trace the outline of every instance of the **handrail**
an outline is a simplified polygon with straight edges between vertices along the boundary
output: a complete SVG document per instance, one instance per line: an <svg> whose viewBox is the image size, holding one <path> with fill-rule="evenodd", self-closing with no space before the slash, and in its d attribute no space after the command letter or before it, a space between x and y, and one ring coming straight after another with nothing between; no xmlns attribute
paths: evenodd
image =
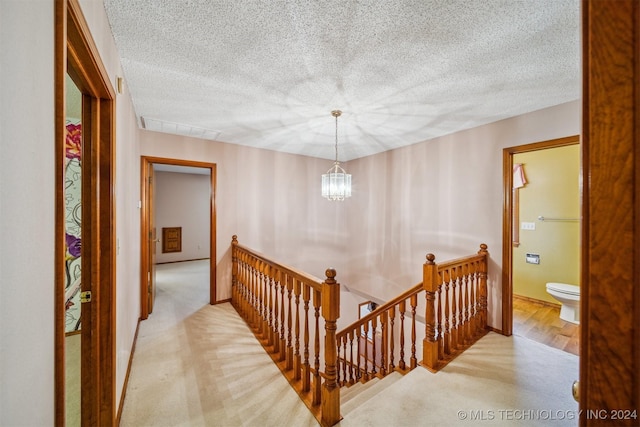
<svg viewBox="0 0 640 427"><path fill-rule="evenodd" d="M480 261L484 259L485 255L481 254L474 254L476 255L471 255L467 257L462 257L437 264L439 272L454 267L469 263L476 262Z"/></svg>
<svg viewBox="0 0 640 427"><path fill-rule="evenodd" d="M307 273L277 262L270 259L265 255L259 252L238 243L236 244L238 248L250 253L261 261L270 266L285 272L290 276L296 279L309 284L316 290L321 290L323 280Z"/></svg>
<svg viewBox="0 0 640 427"><path fill-rule="evenodd" d="M423 290L423 283L420 282L408 290L397 296L391 300L381 305L380 305L363 317L355 321L351 324L343 328L336 334L338 338L342 337L352 330L359 327L363 326L384 311L398 304Z"/></svg>
<svg viewBox="0 0 640 427"><path fill-rule="evenodd" d="M372 311L365 316L355 321L351 324L342 328L343 329L336 334L340 337L347 333L347 331L363 325L384 311L398 304L399 302L407 299L414 294L416 294L423 290L423 283L421 282L387 302L376 307L376 309ZM462 265L466 263L481 261L485 256L480 254L476 254L466 257L462 257L444 262L438 264L438 272Z"/></svg>
<svg viewBox="0 0 640 427"><path fill-rule="evenodd" d="M340 284L335 280L336 272L332 267L326 270L326 279L323 281L313 276L270 259L265 255L239 244L235 235L232 239L232 305L251 328L267 352L323 427L335 425L340 419L340 389L337 384L337 353L334 345L335 339L336 323L340 313ZM324 358L324 369L320 370L321 353ZM324 328L324 341L319 340Z"/></svg>
<svg viewBox="0 0 640 427"><path fill-rule="evenodd" d="M393 372L406 373L418 366L418 346L422 344L422 365L429 370L436 371L486 333L487 305L486 283L488 254L486 245L481 244L479 253L437 264L433 254L427 254L422 281L338 332L336 326L340 313L340 284L335 280L336 270L328 269L323 280L270 259L265 255L239 244L236 235L232 237L232 304L252 329L263 346L323 427L332 426L340 421L340 387L388 375ZM419 293L424 295L424 329L418 339L416 322ZM324 366L321 370L321 353L324 358ZM325 337L321 342L322 329Z"/></svg>
<svg viewBox="0 0 640 427"><path fill-rule="evenodd" d="M478 253L436 264L434 254L428 254L423 269L423 281L407 290L336 333L336 347L338 355L338 386L348 386L357 382L365 382L377 377L383 377L393 372L405 373L417 367L416 346L422 344L422 365L435 373L461 352L486 333L486 279L488 253L486 244L481 244ZM417 337L416 312L419 294L424 295L424 320L423 339ZM405 349L409 358L405 363Z"/></svg>

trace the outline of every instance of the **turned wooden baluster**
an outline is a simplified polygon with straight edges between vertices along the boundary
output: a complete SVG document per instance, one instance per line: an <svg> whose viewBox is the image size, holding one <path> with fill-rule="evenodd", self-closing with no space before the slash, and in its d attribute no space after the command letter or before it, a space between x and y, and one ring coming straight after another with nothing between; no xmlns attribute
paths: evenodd
<svg viewBox="0 0 640 427"><path fill-rule="evenodd" d="M398 365L401 370L405 370L406 368L404 357L405 340L404 335L404 324L406 307L405 300L404 300L399 303L400 320L400 324L399 331L400 335L399 340L400 344L399 363Z"/></svg>
<svg viewBox="0 0 640 427"><path fill-rule="evenodd" d="M364 328L364 336L359 337L359 343L363 343L364 347L364 379L366 383L370 378L368 365L369 359L368 360L369 343L368 339L369 333L369 322L365 322L363 326ZM361 352L359 349L359 355Z"/></svg>
<svg viewBox="0 0 640 427"><path fill-rule="evenodd" d="M257 322L257 308L258 310L257 300L258 278L259 276L254 264L252 258L248 259L250 268L250 293L249 310L250 308L249 324L252 329L254 329Z"/></svg>
<svg viewBox="0 0 640 427"><path fill-rule="evenodd" d="M472 319L470 329L471 336L474 337L477 335L478 329L477 290L478 279L477 266L477 262L470 265L472 270L471 277L472 284L471 289L471 293L472 305L471 303Z"/></svg>
<svg viewBox="0 0 640 427"><path fill-rule="evenodd" d="M279 349L280 347L279 361L283 361L286 360L287 345L286 336L286 329L285 322L286 320L285 291L287 287L287 277L286 273L280 272L278 279L280 283L280 299L281 303L280 310L280 316Z"/></svg>
<svg viewBox="0 0 640 427"><path fill-rule="evenodd" d="M480 328L484 331L487 326L487 283L488 261L489 254L488 251L488 246L485 244L481 244L480 249L478 253L484 256L480 268L479 298L480 308Z"/></svg>
<svg viewBox="0 0 640 427"><path fill-rule="evenodd" d="M465 346L469 345L467 332L468 330L468 319L467 315L468 311L467 309L468 305L468 278L466 268L463 266L461 266L461 286L463 302L462 301L461 313L462 323L460 333L461 344Z"/></svg>
<svg viewBox="0 0 640 427"><path fill-rule="evenodd" d="M423 288L425 292L425 300L426 304L425 311L425 337L423 341L423 362L428 368L435 369L437 365L438 357L439 353L438 348L438 343L436 339L436 319L435 296L437 289L438 276L437 267L434 261L436 257L432 254L428 254L426 257L427 260L423 266Z"/></svg>
<svg viewBox="0 0 640 427"><path fill-rule="evenodd" d="M238 243L237 239L237 235L233 235L231 244L232 246L231 250L232 256L232 301L237 308L238 306L239 299L238 292L238 270L237 247Z"/></svg>
<svg viewBox="0 0 640 427"><path fill-rule="evenodd" d="M294 380L299 380L301 377L301 371L302 367L301 364L300 341L300 305L301 287L301 283L296 279L294 279L294 285L295 305L296 309L295 320L295 338L294 357L293 361L294 375Z"/></svg>
<svg viewBox="0 0 640 427"><path fill-rule="evenodd" d="M451 284L452 288L452 315L451 322L452 320L451 329L451 350L454 352L458 350L459 346L459 312L458 297L459 293L458 282L458 271L456 267L451 270L452 280Z"/></svg>
<svg viewBox="0 0 640 427"><path fill-rule="evenodd" d="M337 385L336 364L337 355L336 350L336 338L337 320L340 314L340 284L335 280L336 272L334 269L327 269L325 281L322 286L322 312L325 322L325 340L324 344L325 352L325 368L324 372L325 380L322 389L322 409L321 424L324 426L332 426L341 420L340 411L340 390Z"/></svg>
<svg viewBox="0 0 640 427"><path fill-rule="evenodd" d="M303 348L302 379L302 390L306 392L310 390L310 374L309 351L309 342L310 338L309 333L309 313L310 293L310 289L306 284L302 283L304 307L304 313Z"/></svg>
<svg viewBox="0 0 640 427"><path fill-rule="evenodd" d="M394 357L395 347L394 333L395 313L395 306L392 306L389 311L389 337L390 335L389 342L390 346L389 353L389 372L395 371Z"/></svg>
<svg viewBox="0 0 640 427"><path fill-rule="evenodd" d="M361 351L360 347L362 332L362 327L358 326L355 333L354 339L356 339L357 360L356 363L356 381L360 381L363 377L363 375L361 369Z"/></svg>
<svg viewBox="0 0 640 427"><path fill-rule="evenodd" d="M372 335L372 377L378 376L377 375L376 361L377 357L377 350L379 351L380 350L376 348L376 341L377 321L377 316L373 317L371 322L372 326L371 328L372 332L371 337Z"/></svg>
<svg viewBox="0 0 640 427"><path fill-rule="evenodd" d="M445 301L444 304L444 313L443 336L443 348L444 354L448 355L451 354L450 341L450 308L449 299L450 275L448 269L443 272Z"/></svg>
<svg viewBox="0 0 640 427"><path fill-rule="evenodd" d="M236 255L235 255L237 271L237 275L236 282L237 288L235 296L236 298L235 306L239 313L245 318L244 303L244 294L246 286L244 276L244 267L242 263L241 257L236 248Z"/></svg>
<svg viewBox="0 0 640 427"><path fill-rule="evenodd" d="M248 282L247 306L247 317L249 326L253 328L253 324L255 315L255 308L254 304L255 296L255 291L256 273L254 267L248 254L245 254L246 265Z"/></svg>
<svg viewBox="0 0 640 427"><path fill-rule="evenodd" d="M254 308L255 312L254 316L255 320L253 324L254 329L259 333L259 327L261 323L261 304L260 304L262 292L262 287L261 276L259 263L256 259L252 259L252 264L255 270L255 283L256 287L254 295Z"/></svg>
<svg viewBox="0 0 640 427"><path fill-rule="evenodd" d="M262 339L267 339L268 343L268 338L270 331L270 304L269 298L270 296L270 279L268 274L269 266L265 263L261 261L261 275L263 290L262 299L261 297L262 307L262 312L261 335Z"/></svg>
<svg viewBox="0 0 640 427"><path fill-rule="evenodd" d="M248 291L248 285L249 281L248 276L246 264L244 261L244 256L239 250L237 256L239 272L240 295L240 305L245 319L247 316L246 305L248 297L247 295Z"/></svg>
<svg viewBox="0 0 640 427"><path fill-rule="evenodd" d="M314 327L314 356L313 387L312 401L313 405L319 404L321 399L320 361L320 330L319 325L320 311L320 307L322 303L322 295L320 291L314 289L313 293L314 313L315 322ZM328 343L332 348L335 355L336 342L335 337L335 329L334 331L334 338L332 342ZM336 368L337 354L334 361L334 371Z"/></svg>
<svg viewBox="0 0 640 427"><path fill-rule="evenodd" d="M465 304L466 308L466 321L464 333L465 335L465 344L469 345L472 344L472 331L471 327L472 321L472 308L471 291L473 283L470 270L468 262L463 265L465 282L466 282Z"/></svg>
<svg viewBox="0 0 640 427"><path fill-rule="evenodd" d="M381 367L380 372L381 376L383 377L387 375L387 368L386 364L388 359L387 356L388 347L387 343L388 335L388 314L386 310L380 314L381 330L381 340L380 347L379 351L381 356L380 359L380 363ZM375 335L374 338L375 341Z"/></svg>
<svg viewBox="0 0 640 427"><path fill-rule="evenodd" d="M293 319L292 304L293 282L293 278L287 275L287 297L288 301L287 320L287 347L285 356L286 358L286 369L289 370L293 369L293 349L294 345L292 335L293 329L292 331Z"/></svg>
<svg viewBox="0 0 640 427"><path fill-rule="evenodd" d="M347 363L348 361L347 354L348 338L349 334L347 334L338 339L338 346L337 350L338 354L337 363L337 371L338 377L337 382L339 386L345 385L348 381L348 372Z"/></svg>
<svg viewBox="0 0 640 427"><path fill-rule="evenodd" d="M444 343L442 325L443 321L442 290L442 281L438 275L437 289L436 293L435 308L435 319L436 337L438 344L438 356L439 360L444 360Z"/></svg>
<svg viewBox="0 0 640 427"><path fill-rule="evenodd" d="M267 264L265 267L265 275L267 290L268 290L266 298L267 302L267 311L266 328L266 332L265 337L268 345L273 345L274 316L274 305L273 290L274 286L273 275L273 268Z"/></svg>
<svg viewBox="0 0 640 427"><path fill-rule="evenodd" d="M246 320L247 314L246 306L247 298L247 279L246 266L243 260L242 254L236 253L236 258L238 262L238 268L239 274L238 283L239 287L238 292L238 301L239 311L243 316Z"/></svg>
<svg viewBox="0 0 640 427"><path fill-rule="evenodd" d="M279 270L275 269L276 270L272 269L273 297L273 320L271 336L272 341L273 345L273 354L280 354L280 339L279 334L280 330L279 323L279 304L280 306L279 293L280 281L278 278L280 274Z"/></svg>
<svg viewBox="0 0 640 427"><path fill-rule="evenodd" d="M254 296L254 301L256 313L255 318L254 327L256 330L258 335L260 335L262 329L263 311L262 299L263 291L263 274L261 271L261 264L258 260L253 260L255 264L256 274L256 292Z"/></svg>
<svg viewBox="0 0 640 427"><path fill-rule="evenodd" d="M410 364L410 368L413 369L417 366L416 349L416 318L417 298L417 294L415 294L410 297L410 302L412 319L411 340L411 349Z"/></svg>
<svg viewBox="0 0 640 427"><path fill-rule="evenodd" d="M354 360L353 349L354 335L353 331L348 332L349 348L350 352L349 363L349 382L350 384L354 384L356 382L357 378L357 372L354 372Z"/></svg>

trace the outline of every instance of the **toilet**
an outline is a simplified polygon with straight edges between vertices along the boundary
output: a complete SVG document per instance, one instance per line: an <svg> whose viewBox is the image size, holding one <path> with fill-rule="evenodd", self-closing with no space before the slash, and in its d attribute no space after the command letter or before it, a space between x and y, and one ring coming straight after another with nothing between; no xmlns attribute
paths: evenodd
<svg viewBox="0 0 640 427"><path fill-rule="evenodd" d="M560 319L576 324L579 324L580 316L580 287L575 285L551 282L546 284L546 289L548 293L561 303Z"/></svg>

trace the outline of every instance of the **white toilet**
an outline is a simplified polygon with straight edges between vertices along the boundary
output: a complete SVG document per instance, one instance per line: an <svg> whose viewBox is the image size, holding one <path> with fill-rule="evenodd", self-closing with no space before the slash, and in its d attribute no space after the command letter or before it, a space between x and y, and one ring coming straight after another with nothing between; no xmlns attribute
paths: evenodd
<svg viewBox="0 0 640 427"><path fill-rule="evenodd" d="M579 324L580 316L580 287L575 285L551 282L546 284L546 289L548 293L561 303L560 318L571 323Z"/></svg>

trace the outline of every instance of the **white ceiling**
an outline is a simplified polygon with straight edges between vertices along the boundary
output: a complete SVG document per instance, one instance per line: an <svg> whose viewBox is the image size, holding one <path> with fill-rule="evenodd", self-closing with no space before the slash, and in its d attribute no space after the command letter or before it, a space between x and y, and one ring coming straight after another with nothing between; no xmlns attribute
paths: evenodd
<svg viewBox="0 0 640 427"><path fill-rule="evenodd" d="M339 156L343 162L581 98L579 0L317 0L103 0L107 12L137 116L167 132L209 135L220 141L330 159L334 159L335 123L330 110L344 111L338 122Z"/></svg>

